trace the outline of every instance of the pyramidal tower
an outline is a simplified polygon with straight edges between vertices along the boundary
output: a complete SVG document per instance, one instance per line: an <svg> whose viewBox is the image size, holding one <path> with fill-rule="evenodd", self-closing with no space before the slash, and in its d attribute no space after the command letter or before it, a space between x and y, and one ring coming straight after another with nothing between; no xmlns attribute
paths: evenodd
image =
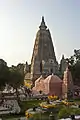
<svg viewBox="0 0 80 120"><path fill-rule="evenodd" d="M41 76L39 75L45 74L43 75L48 75L54 73L55 75L58 71L58 62L57 62L54 50L54 47L52 41L51 35L49 29L48 30L44 20L44 17L42 17L42 20L40 25L39 28L38 32L37 32L35 41L34 46L32 57L31 62L31 79L35 80L39 77Z"/></svg>
<svg viewBox="0 0 80 120"><path fill-rule="evenodd" d="M68 65L67 64L66 70L64 72L63 82L62 87L62 97L65 98L70 98L74 97L74 87L72 77L71 72L68 67L70 66Z"/></svg>

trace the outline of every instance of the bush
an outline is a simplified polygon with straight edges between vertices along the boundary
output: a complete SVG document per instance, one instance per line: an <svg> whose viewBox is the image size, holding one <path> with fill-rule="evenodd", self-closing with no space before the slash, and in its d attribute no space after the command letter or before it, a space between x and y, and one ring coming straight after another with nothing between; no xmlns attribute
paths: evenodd
<svg viewBox="0 0 80 120"><path fill-rule="evenodd" d="M21 101L20 100L19 105L21 108L21 113L25 113L26 110L30 108L33 108L35 106L33 105L39 106L39 103L43 101L41 100L30 100L26 101Z"/></svg>
<svg viewBox="0 0 80 120"><path fill-rule="evenodd" d="M61 109L58 114L58 118L66 118L72 115L79 115L80 113L80 108L73 108L65 107Z"/></svg>
<svg viewBox="0 0 80 120"><path fill-rule="evenodd" d="M75 115L80 115L80 108L76 109L74 109Z"/></svg>
<svg viewBox="0 0 80 120"><path fill-rule="evenodd" d="M64 108L63 108L59 111L58 116L58 118L66 118L70 115L69 111L66 107Z"/></svg>

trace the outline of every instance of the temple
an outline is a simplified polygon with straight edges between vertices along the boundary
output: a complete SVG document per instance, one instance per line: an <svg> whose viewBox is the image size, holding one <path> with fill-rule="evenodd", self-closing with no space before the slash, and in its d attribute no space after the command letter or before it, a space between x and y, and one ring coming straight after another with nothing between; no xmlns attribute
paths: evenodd
<svg viewBox="0 0 80 120"><path fill-rule="evenodd" d="M31 61L31 79L34 81L42 75L45 75L43 76L47 75L52 74L52 73L57 74L58 70L58 63L56 59L54 48L51 36L49 29L48 30L44 20L44 17L42 17L41 25L40 23L39 29L36 35L34 47Z"/></svg>
<svg viewBox="0 0 80 120"><path fill-rule="evenodd" d="M62 57L62 58L59 65L58 62L57 62L53 44L50 32L45 23L44 18L43 16L41 22L39 29L36 35L33 51L32 56L31 63L32 64L28 65L27 61L24 68L25 79L24 80L28 82L31 82L32 85L31 88L34 94L35 93L39 93L41 90L43 94L52 95L56 95L60 98L73 98L75 93L74 91L78 91L77 90L78 87L73 84L72 76L70 70L68 68L69 66L67 61L64 56L63 54Z"/></svg>

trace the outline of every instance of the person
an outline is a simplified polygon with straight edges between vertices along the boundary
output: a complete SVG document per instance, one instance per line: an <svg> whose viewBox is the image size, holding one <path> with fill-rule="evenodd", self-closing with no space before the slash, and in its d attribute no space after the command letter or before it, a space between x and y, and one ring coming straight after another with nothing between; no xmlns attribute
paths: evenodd
<svg viewBox="0 0 80 120"><path fill-rule="evenodd" d="M36 107L34 103L33 111L36 111Z"/></svg>
<svg viewBox="0 0 80 120"><path fill-rule="evenodd" d="M34 111L36 111L36 107L34 105L33 110Z"/></svg>
<svg viewBox="0 0 80 120"><path fill-rule="evenodd" d="M47 100L47 104L49 104L50 103L48 98Z"/></svg>
<svg viewBox="0 0 80 120"><path fill-rule="evenodd" d="M75 114L71 115L71 119L74 120L75 120L75 115L73 115Z"/></svg>
<svg viewBox="0 0 80 120"><path fill-rule="evenodd" d="M78 108L80 108L80 105L78 105Z"/></svg>

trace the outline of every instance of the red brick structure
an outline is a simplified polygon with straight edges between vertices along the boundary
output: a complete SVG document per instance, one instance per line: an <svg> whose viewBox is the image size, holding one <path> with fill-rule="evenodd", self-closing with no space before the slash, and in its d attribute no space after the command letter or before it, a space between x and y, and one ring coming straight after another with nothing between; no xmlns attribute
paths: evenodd
<svg viewBox="0 0 80 120"><path fill-rule="evenodd" d="M56 95L61 98L62 94L62 81L58 76L51 74L53 75L49 75L45 80L42 76L35 81L35 87L33 87L33 91L39 92L41 90L44 94L51 95Z"/></svg>

